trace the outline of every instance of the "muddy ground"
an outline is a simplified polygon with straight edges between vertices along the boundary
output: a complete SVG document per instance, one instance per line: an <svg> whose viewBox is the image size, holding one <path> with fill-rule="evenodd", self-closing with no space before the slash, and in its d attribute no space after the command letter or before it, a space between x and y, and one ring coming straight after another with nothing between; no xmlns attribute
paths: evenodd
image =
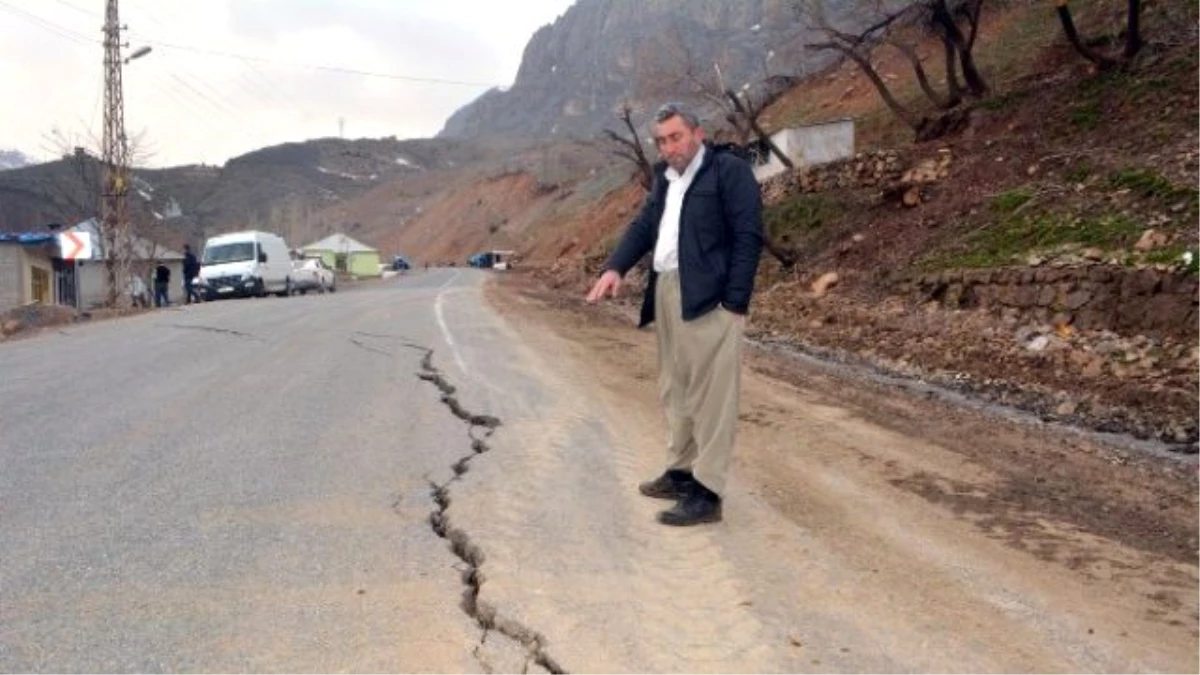
<svg viewBox="0 0 1200 675"><path fill-rule="evenodd" d="M1061 546L1046 521L1065 524L1088 536L1114 541L1142 552L1194 567L1200 542L1197 503L1197 464L1195 456L1177 453L1163 443L1148 443L1123 434L1100 434L1023 413L1018 408L980 404L980 400L918 379L882 377L878 370L831 360L820 360L776 344L758 341L747 352L746 368L756 375L803 391L813 405L840 407L880 427L948 450L964 463L991 477L987 485L887 459L887 447L853 458L885 482L940 505L992 536L1042 559L1085 571L1097 562L1084 550ZM529 318L550 323L555 331L585 346L604 368L631 390L653 389L654 345L651 331L635 331L631 304L586 305L577 294L548 290L529 275L500 276L492 294L507 311L533 312ZM742 439L753 439L757 433L783 431L806 412L758 396L751 378L742 404ZM803 508L804 496L793 493L783 483L774 497L781 509ZM760 474L773 484L783 476L767 468Z"/></svg>

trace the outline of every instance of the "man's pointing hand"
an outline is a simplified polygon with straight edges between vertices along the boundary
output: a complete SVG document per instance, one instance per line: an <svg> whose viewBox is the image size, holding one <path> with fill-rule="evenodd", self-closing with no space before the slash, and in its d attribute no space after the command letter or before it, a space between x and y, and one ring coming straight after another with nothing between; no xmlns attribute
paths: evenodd
<svg viewBox="0 0 1200 675"><path fill-rule="evenodd" d="M608 297L615 297L619 291L622 284L621 275L614 270L606 270L594 284L587 296L587 302L594 303Z"/></svg>

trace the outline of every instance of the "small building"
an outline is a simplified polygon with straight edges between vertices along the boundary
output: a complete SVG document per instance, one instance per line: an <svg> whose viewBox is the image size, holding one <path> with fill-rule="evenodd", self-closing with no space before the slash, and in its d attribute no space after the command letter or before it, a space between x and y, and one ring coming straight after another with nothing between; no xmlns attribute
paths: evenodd
<svg viewBox="0 0 1200 675"><path fill-rule="evenodd" d="M381 273L380 254L379 250L358 241L342 233L337 233L301 248L304 257L319 257L331 268L340 274L356 277L379 277Z"/></svg>
<svg viewBox="0 0 1200 675"><path fill-rule="evenodd" d="M855 150L855 129L853 119L843 119L826 122L775 131L770 137L780 150L792 160L796 167L819 165L854 156ZM765 143L759 142L756 155L763 158L754 164L753 168L756 179L760 182L784 171L787 167L767 148Z"/></svg>
<svg viewBox="0 0 1200 675"><path fill-rule="evenodd" d="M169 299L173 303L183 301L182 254L141 236L132 235L129 274L141 276L147 287L152 293L154 272L158 262L164 263L170 271ZM91 218L76 225L70 231L90 233L97 244L94 259L79 261L78 266L82 295L82 307L87 308L101 306L106 302L108 295L108 273L105 262L110 253L103 250L96 220ZM73 296L59 301L65 304L73 304ZM60 261L68 268L72 267L72 262ZM125 293L127 289L122 287L121 293Z"/></svg>
<svg viewBox="0 0 1200 675"><path fill-rule="evenodd" d="M59 300L59 276L56 272L55 258L59 255L55 235L48 233L0 233L0 313L29 304L57 304Z"/></svg>

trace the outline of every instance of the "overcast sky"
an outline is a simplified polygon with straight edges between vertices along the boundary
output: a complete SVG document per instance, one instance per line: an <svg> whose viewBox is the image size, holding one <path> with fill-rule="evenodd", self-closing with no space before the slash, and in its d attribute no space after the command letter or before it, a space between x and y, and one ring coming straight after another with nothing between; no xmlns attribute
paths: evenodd
<svg viewBox="0 0 1200 675"><path fill-rule="evenodd" d="M124 66L127 134L144 134L151 167L196 163L218 164L247 151L282 142L339 135L339 119L344 119L345 138L434 136L451 113L492 86L512 84L526 43L536 29L553 21L573 3L568 0L120 0L121 17L131 49L153 44L153 52ZM17 149L41 161L55 157L62 146L81 143L99 148L103 91L101 29L105 0L0 0L0 149ZM339 72L333 69L363 71L381 76Z"/></svg>

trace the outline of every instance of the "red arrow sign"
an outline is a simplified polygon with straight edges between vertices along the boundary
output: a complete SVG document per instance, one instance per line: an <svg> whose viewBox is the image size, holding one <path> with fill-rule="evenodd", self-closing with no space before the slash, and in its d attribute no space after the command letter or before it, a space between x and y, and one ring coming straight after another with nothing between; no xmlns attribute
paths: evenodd
<svg viewBox="0 0 1200 675"><path fill-rule="evenodd" d="M78 258L90 258L92 255L92 246L90 234L69 231L59 235L58 241L62 254L63 260L74 260Z"/></svg>
<svg viewBox="0 0 1200 675"><path fill-rule="evenodd" d="M84 247L84 243L74 232L67 232L64 239L68 242L68 246L63 250L63 258L69 260L75 259Z"/></svg>

